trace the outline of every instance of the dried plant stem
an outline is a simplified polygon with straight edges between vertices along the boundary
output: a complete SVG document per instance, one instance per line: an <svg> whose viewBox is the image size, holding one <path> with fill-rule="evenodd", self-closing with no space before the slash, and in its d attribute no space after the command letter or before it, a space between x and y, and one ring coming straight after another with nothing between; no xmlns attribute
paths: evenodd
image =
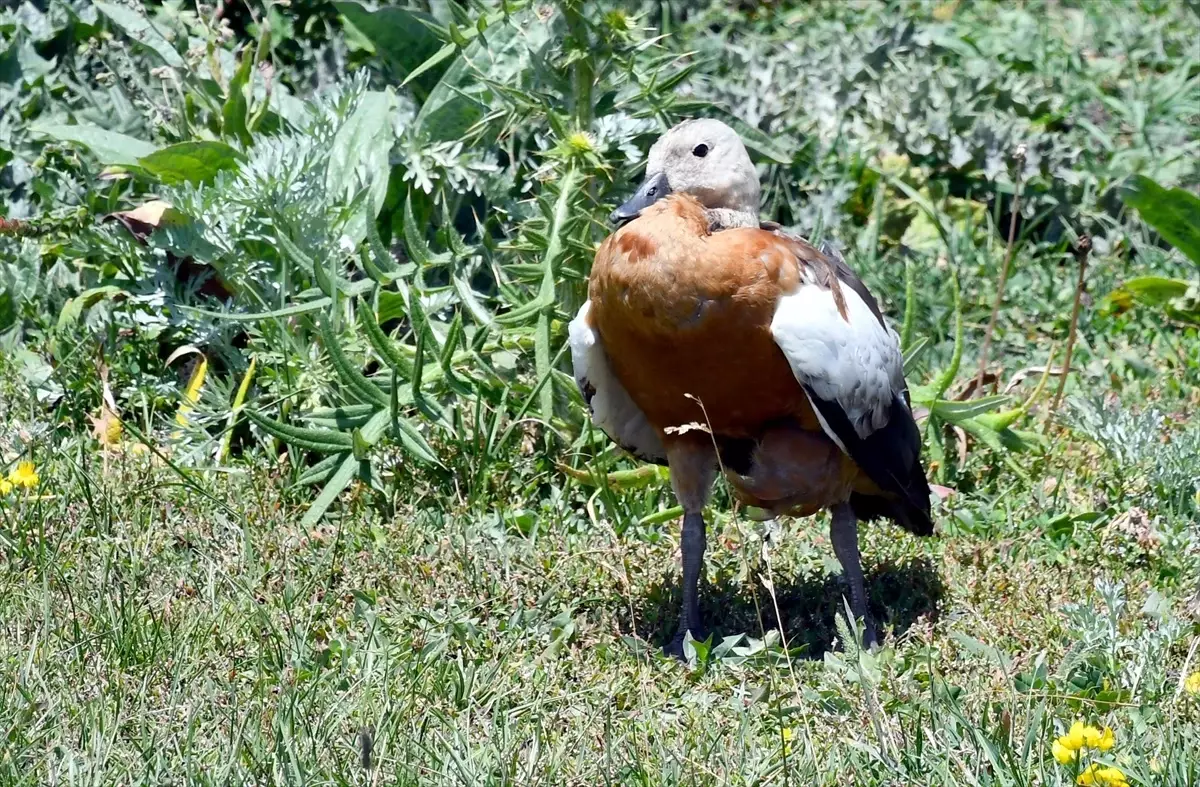
<svg viewBox="0 0 1200 787"><path fill-rule="evenodd" d="M1025 151L1025 145L1019 145L1015 151L1016 171L1014 182L1014 196L1011 208L1010 221L1005 255L993 305L981 348L980 359L975 388L977 394L983 390L983 382L986 370L990 348L998 319L999 310L1003 299L1015 245L1016 226L1020 208Z"/></svg>
<svg viewBox="0 0 1200 787"><path fill-rule="evenodd" d="M1081 236L1076 246L1075 253L1078 265L1078 276L1074 296L1074 300L1063 364L1057 387L1047 418L1047 429L1053 416L1058 410L1065 387L1066 381L1071 367L1072 355L1077 333L1077 327L1084 287L1087 264L1092 245L1090 237L1086 234Z"/></svg>

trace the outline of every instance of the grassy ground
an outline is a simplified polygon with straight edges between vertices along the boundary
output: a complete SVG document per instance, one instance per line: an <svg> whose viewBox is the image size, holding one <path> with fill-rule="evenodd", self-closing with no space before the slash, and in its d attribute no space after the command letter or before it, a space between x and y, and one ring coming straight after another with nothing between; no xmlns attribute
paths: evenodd
<svg viewBox="0 0 1200 787"><path fill-rule="evenodd" d="M617 537L608 523L566 505L529 528L448 506L405 507L386 518L354 498L324 525L299 530L295 505L272 472L239 470L206 478L204 496L155 458L82 453L39 456L40 486L0 509L0 540L7 562L0 589L1 662L7 675L0 706L7 741L0 771L6 783L599 783L1062 783L1066 772L1047 757L1049 742L1077 714L1113 725L1126 772L1148 771L1153 758L1191 773L1197 752L1190 695L1176 696L1184 642L1125 641L1169 624L1143 611L1160 576L1180 558L1111 525L1093 532L1085 523L1063 544L1034 523L1056 500L1093 494L1095 481L1068 470L1085 457L1065 456L1058 488L973 505L976 533L945 522L939 538L920 541L885 526L863 531L873 607L891 633L885 648L874 656L845 654L834 620L842 592L822 521L787 521L776 532L718 512L711 539L704 601L721 635L746 634L734 647L689 668L657 655L676 615L677 545L674 525L648 528L639 538ZM1138 670L1151 685L1101 705L1060 695L1081 672L1075 662L1097 653L1118 659L1117 671ZM1074 628L1062 610L1073 602L1106 610L1094 581L1123 581L1125 606L1113 611L1113 634ZM779 619L795 660L784 659L775 630ZM1149 718L1144 698L1158 696Z"/></svg>
<svg viewBox="0 0 1200 787"><path fill-rule="evenodd" d="M1194 194L1200 181L1200 38L1192 11L1174 3L842 3L766 6L557 3L527 9L425 2L429 16L309 2L246 4L218 17L172 4L150 8L161 37L143 25L142 5L55 0L45 16L30 3L0 15L0 472L26 485L0 483L0 785L89 784L1200 785L1199 333L1186 221L1171 242L1128 196L1135 173ZM712 506L701 602L716 634L685 665L659 655L679 612L678 516L666 483L613 450L588 424L563 354L565 322L578 304L594 247L659 127L691 114L716 114L738 124L764 177L764 214L807 234L837 239L904 335L931 480L953 490L936 510L937 536L918 540L884 523L861 528L873 612L887 634L881 651L861 653L844 618L841 579L824 518L751 523L719 487ZM1077 294L1081 316L1060 406L1045 367L1061 365ZM985 334L993 336L984 397L971 392ZM162 202L173 207L156 219L113 213ZM1008 257L1012 265L993 334L988 325ZM1078 294L1076 264L1084 233L1093 249ZM1161 292L1109 292L1147 275ZM1069 732L1077 720L1096 727L1095 739Z"/></svg>

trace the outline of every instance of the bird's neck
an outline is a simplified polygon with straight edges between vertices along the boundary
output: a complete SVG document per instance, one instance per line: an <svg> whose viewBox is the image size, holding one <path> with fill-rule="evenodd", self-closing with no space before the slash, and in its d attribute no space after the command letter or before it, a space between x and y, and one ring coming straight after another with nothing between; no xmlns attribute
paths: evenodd
<svg viewBox="0 0 1200 787"><path fill-rule="evenodd" d="M759 226L759 218L756 212L726 208L711 208L706 210L709 221L710 231L717 231L734 228L747 227L755 228Z"/></svg>

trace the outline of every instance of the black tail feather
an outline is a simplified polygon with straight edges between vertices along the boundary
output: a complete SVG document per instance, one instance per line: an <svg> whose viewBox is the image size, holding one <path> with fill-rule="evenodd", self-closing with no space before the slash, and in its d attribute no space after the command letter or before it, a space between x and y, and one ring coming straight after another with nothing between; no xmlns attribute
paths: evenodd
<svg viewBox="0 0 1200 787"><path fill-rule="evenodd" d="M894 499L882 496L872 496L855 493L851 495L850 504L855 516L861 521L869 521L882 518L890 519L909 532L919 536L931 536L934 528L930 507L928 502L922 507L904 499Z"/></svg>
<svg viewBox="0 0 1200 787"><path fill-rule="evenodd" d="M930 499L931 492L920 459L921 437L910 410L902 397L894 397L886 425L865 438L859 437L839 403L818 398L812 391L808 390L810 399L830 430L834 432L858 467L881 489L882 495L853 494L850 501L852 509L860 520L888 518L915 535L929 536L933 533Z"/></svg>

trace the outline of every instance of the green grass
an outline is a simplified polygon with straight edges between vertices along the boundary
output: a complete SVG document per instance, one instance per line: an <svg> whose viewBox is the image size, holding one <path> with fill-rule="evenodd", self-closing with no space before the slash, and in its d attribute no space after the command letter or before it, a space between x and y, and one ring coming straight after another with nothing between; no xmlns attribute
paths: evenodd
<svg viewBox="0 0 1200 787"><path fill-rule="evenodd" d="M881 653L856 659L842 653L834 616L842 597L823 521L787 521L766 543L762 526L716 512L703 597L720 635L746 634L742 648L780 627L797 657L788 661L777 644L730 652L689 669L657 654L676 616L677 535L672 523L623 537L570 504L545 507L529 529L501 516L431 501L382 517L355 491L324 525L298 529L298 509L273 472L244 468L204 479L216 501L193 492L156 459L65 450L39 452L40 494L13 498L0 511L0 541L5 559L0 601L4 783L668 783L1057 784L1067 780L1047 752L1056 727L1079 715L1113 725L1127 772L1148 768L1152 756L1184 773L1198 755L1194 701L1173 696L1187 643L1181 638L1125 649L1122 643L1163 625L1140 613L1157 577L1177 556L1141 549L1130 534L1079 525L1065 549L1030 524L1051 501L1029 490L992 507L971 500L976 534L942 515L943 536L919 541L884 525L863 531L873 607L892 635ZM1117 575L1127 588L1116 640L1089 643L1098 653L1120 655L1116 670L1147 669L1137 694L1100 707L1062 695L1081 648L1062 611L1071 602L1103 607L1092 580ZM1064 458L1058 500L1090 494L1093 482L1070 470L1074 445ZM1048 684L1018 688L1042 663ZM363 769L363 736L369 737L371 770ZM785 757L782 729L795 730Z"/></svg>
<svg viewBox="0 0 1200 787"><path fill-rule="evenodd" d="M1057 764L1050 746L1077 718L1115 730L1116 747L1097 756L1138 785L1200 785L1200 698L1184 688L1199 668L1200 349L1186 219L1159 237L1153 186L1131 200L1126 186L1139 174L1191 194L1200 189L1200 54L1195 13L1180 3L836 3L754 8L725 4L415 3L431 15L311 2L232 4L222 20L178 5L52 0L50 12L0 10L0 473L33 460L41 484L0 497L0 784L474 784L1073 785L1081 763ZM836 239L914 350L907 374L924 423L929 478L954 490L936 511L937 537L918 540L885 523L861 529L873 613L887 634L882 651L862 654L844 617L843 585L822 518L751 523L719 484L712 508L701 601L716 633L683 664L659 655L679 614L678 516L664 476L633 464L591 427L569 374L564 325L581 302L594 248L659 129L696 113L736 122L764 175L764 214L810 236ZM995 414L1031 398L1051 357L1060 364L1075 296L1075 248L1085 232L1093 242L1064 404L1049 412L1057 377L1005 428ZM1019 188L1022 209L984 393L1011 392L1010 402L970 394ZM101 447L90 424L110 406L126 425L120 446ZM114 214L161 198L173 207L158 230ZM184 425L174 419L200 356L208 374ZM1167 280L1158 295L1108 297L1127 281ZM161 36L141 30L148 9Z"/></svg>

